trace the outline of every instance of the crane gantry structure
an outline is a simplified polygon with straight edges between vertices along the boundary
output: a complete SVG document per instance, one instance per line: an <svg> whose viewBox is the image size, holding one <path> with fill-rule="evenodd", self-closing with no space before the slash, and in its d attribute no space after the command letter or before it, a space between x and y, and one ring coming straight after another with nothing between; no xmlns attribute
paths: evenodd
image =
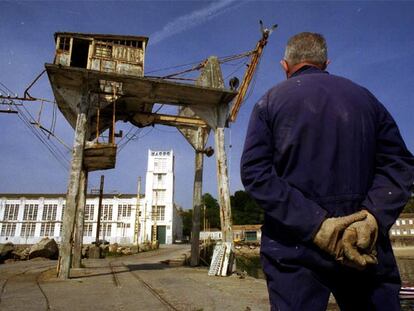
<svg viewBox="0 0 414 311"><path fill-rule="evenodd" d="M54 63L45 65L45 71L32 82L26 90L23 97L8 96L9 100L33 101L38 99L30 95L28 91L44 72L48 75L58 108L75 131L63 227L61 250L58 267L58 276L63 279L69 278L71 267L81 264L72 262L72 256L79 258L81 239L75 237L82 236L83 222L77 217L85 206L85 192L87 188L88 171L115 168L117 150L116 137L121 135L114 130L116 122L122 120L138 127L145 127L160 124L176 127L193 147L195 151L195 173L193 199L193 220L192 265L198 265L199 251L200 211L201 207L203 159L204 154L212 156L212 149L205 146L211 129L214 133L219 204L223 241L233 243L229 184L225 146L225 129L229 123L235 121L257 67L270 34L276 26L271 29L262 29L262 35L253 51L220 59L213 56L188 70L162 77L145 77L144 72L144 58L148 38L144 37L73 33L55 33L56 51ZM251 57L240 88L236 91L237 85L233 84L231 89L225 89L220 63L244 57ZM170 80L189 80L178 76L198 69L202 72L193 84L178 82ZM179 108L177 114L162 114L153 110L156 104L171 105ZM107 142L99 141L100 134L109 129L109 138Z"/></svg>

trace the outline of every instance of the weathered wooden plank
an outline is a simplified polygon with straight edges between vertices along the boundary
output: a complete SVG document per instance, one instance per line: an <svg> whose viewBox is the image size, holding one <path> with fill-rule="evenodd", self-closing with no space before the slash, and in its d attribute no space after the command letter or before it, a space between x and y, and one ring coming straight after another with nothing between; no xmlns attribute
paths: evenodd
<svg viewBox="0 0 414 311"><path fill-rule="evenodd" d="M85 144L84 159L84 165L88 171L100 170L111 169L115 167L116 161L116 155L117 147L115 144L99 143L94 143L88 142Z"/></svg>
<svg viewBox="0 0 414 311"><path fill-rule="evenodd" d="M229 181L228 177L227 162L227 158L225 150L225 142L224 127L214 129L215 139L215 151L216 157L217 175L218 193L220 209L220 219L221 223L222 237L223 241L228 242L233 242L232 225L232 219L230 199Z"/></svg>

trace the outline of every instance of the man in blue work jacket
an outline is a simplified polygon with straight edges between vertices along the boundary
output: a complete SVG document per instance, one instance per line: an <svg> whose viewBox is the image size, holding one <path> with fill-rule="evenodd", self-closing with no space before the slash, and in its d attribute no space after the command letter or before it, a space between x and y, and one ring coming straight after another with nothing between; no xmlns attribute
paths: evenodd
<svg viewBox="0 0 414 311"><path fill-rule="evenodd" d="M387 233L409 198L414 179L414 158L405 146L395 122L382 104L366 89L344 78L329 74L326 70L328 63L326 42L322 35L311 33L299 33L289 40L281 64L287 76L287 80L270 89L255 106L250 119L241 162L241 177L246 190L266 212L262 229L261 258L263 269L266 275L272 310L326 310L331 291L342 310L400 310L399 295L400 277Z"/></svg>

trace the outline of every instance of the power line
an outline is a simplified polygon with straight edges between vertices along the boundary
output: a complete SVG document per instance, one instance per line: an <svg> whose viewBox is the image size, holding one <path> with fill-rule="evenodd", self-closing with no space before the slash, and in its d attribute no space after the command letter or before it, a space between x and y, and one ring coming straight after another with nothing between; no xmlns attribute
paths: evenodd
<svg viewBox="0 0 414 311"><path fill-rule="evenodd" d="M9 100L18 112L18 117L23 123L41 143L51 154L59 163L67 171L69 166L69 161L66 156L55 144L52 140L48 140L43 137L47 135L43 131L39 131L43 134L40 134L38 130L32 125L37 123L34 118L31 114L26 108L20 100L20 105L16 104L14 100ZM4 92L9 92L13 93L4 83L0 82L1 87L0 89ZM23 109L20 109L19 106L23 106Z"/></svg>

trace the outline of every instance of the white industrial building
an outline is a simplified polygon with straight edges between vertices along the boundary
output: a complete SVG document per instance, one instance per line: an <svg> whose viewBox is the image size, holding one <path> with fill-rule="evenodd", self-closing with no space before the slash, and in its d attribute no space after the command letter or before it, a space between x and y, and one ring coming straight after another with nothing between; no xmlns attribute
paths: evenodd
<svg viewBox="0 0 414 311"><path fill-rule="evenodd" d="M156 239L162 244L171 244L176 240L182 238L182 221L174 203L174 160L173 151L149 151L148 166L146 177L146 187L145 196L141 195L138 200L137 194L104 195L102 203L100 239L109 241L111 243L129 244L136 243L138 234L138 242L142 243ZM44 237L50 237L59 242L62 230L62 222L66 198L66 194L0 194L0 243L11 242L15 244L34 244ZM86 199L83 243L89 244L95 241L97 225L99 199L98 195L88 194Z"/></svg>

